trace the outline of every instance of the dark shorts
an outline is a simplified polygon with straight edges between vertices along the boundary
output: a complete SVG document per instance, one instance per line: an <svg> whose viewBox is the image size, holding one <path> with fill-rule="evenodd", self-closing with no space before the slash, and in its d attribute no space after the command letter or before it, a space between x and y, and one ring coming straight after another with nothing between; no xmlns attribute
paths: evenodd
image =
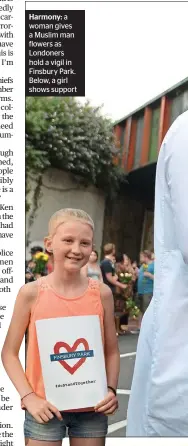
<svg viewBox="0 0 188 446"><path fill-rule="evenodd" d="M43 424L38 423L26 410L26 415L24 425L24 432L25 438L28 438L43 441L59 441L66 437L66 431L69 437L86 438L101 438L106 437L108 428L108 417L103 414L92 412L62 412L63 420L61 421L55 417L47 423Z"/></svg>

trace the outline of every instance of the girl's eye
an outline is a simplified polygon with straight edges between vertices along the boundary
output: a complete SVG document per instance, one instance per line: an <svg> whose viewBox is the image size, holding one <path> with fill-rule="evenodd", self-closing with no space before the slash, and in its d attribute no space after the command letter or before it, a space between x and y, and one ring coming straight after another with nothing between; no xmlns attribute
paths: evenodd
<svg viewBox="0 0 188 446"><path fill-rule="evenodd" d="M64 239L63 241L67 243L72 243L72 240L70 239Z"/></svg>
<svg viewBox="0 0 188 446"><path fill-rule="evenodd" d="M88 242L82 242L82 245L86 246L90 246L90 243Z"/></svg>

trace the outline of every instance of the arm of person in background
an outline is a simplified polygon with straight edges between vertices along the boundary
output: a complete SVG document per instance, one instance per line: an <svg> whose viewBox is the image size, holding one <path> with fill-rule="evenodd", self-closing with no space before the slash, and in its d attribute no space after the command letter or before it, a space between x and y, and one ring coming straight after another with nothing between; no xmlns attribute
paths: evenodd
<svg viewBox="0 0 188 446"><path fill-rule="evenodd" d="M119 286L119 288L124 289L128 288L127 287L127 285L125 285L119 282L117 274L113 275L112 273L112 269L111 262L109 261L104 263L103 262L103 267L104 273L106 278L109 283L115 286Z"/></svg>
<svg viewBox="0 0 188 446"><path fill-rule="evenodd" d="M169 155L167 151L168 147L164 148L166 151L166 173L170 194L170 201L173 213L175 230L175 235L179 249L182 255L185 264L188 264L188 202L187 204L188 196L188 112L186 112L178 118L176 131L173 132L166 143L171 149Z"/></svg>
<svg viewBox="0 0 188 446"><path fill-rule="evenodd" d="M135 282L136 281L138 277L137 271L136 267L135 270L133 267L130 272L131 272L132 276L132 281Z"/></svg>
<svg viewBox="0 0 188 446"><path fill-rule="evenodd" d="M154 274L151 273L147 271L145 272L144 273L144 277L147 277L151 279L152 280L154 280Z"/></svg>
<svg viewBox="0 0 188 446"><path fill-rule="evenodd" d="M112 293L108 286L102 283L100 287L101 293L101 299L104 310L104 333L105 349L104 347L105 355L105 360L107 380L107 385L111 387L116 390L118 383L120 368L120 356L117 339L114 318L114 305ZM118 400L113 391L109 389L108 393L105 399L98 404L95 408L95 412L102 412L108 415L112 414L118 407Z"/></svg>
<svg viewBox="0 0 188 446"><path fill-rule="evenodd" d="M117 286L122 289L126 289L127 287L127 285L126 284L122 284L122 283L118 281L118 277L119 276L115 275L113 277L112 272L107 272L109 273L105 273L106 279L107 277L108 282L115 286Z"/></svg>
<svg viewBox="0 0 188 446"><path fill-rule="evenodd" d="M23 286L20 290L17 297L12 318L2 351L1 356L4 367L10 379L20 395L23 405L36 420L39 423L44 423L48 421L56 415L58 419L62 419L60 412L50 403L36 395L30 385L27 379L20 361L19 358L19 353L20 347L29 323L31 313L31 309L36 300L38 293L38 284L34 281Z"/></svg>
<svg viewBox="0 0 188 446"><path fill-rule="evenodd" d="M136 278L138 278L139 274L139 268L137 266L136 271Z"/></svg>

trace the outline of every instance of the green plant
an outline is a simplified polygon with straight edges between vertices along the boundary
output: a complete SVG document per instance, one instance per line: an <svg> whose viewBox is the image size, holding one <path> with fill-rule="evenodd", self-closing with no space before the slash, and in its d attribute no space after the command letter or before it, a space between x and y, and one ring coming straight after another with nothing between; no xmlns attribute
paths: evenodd
<svg viewBox="0 0 188 446"><path fill-rule="evenodd" d="M129 312L129 316L133 318L133 319L137 319L140 314L140 311L138 307L136 306L134 301L130 298L126 300L126 308L128 311Z"/></svg>
<svg viewBox="0 0 188 446"><path fill-rule="evenodd" d="M112 129L112 122L101 114L101 108L94 108L88 103L82 105L74 98L69 97L67 98L28 97L26 100L26 190L27 196L30 189L30 178L36 177L49 167L53 167L67 171L80 176L82 181L85 186L92 184L104 191L107 195L114 196L117 192L120 184L124 177L124 173L117 167L113 164L112 155L114 147L114 139ZM29 209L29 202L26 207Z"/></svg>

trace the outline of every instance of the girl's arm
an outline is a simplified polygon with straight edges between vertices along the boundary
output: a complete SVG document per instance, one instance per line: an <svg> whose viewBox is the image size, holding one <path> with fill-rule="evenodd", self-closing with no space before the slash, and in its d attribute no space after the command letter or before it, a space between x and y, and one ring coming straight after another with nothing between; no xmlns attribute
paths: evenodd
<svg viewBox="0 0 188 446"><path fill-rule="evenodd" d="M116 333L114 317L114 306L112 293L108 286L101 284L101 298L104 310L104 327L105 349L105 357L107 380L107 385L111 387L116 390L118 383L120 368L120 357L117 338ZM113 391L109 390L108 394L104 401L100 402L95 409L99 412L103 412L107 415L114 413L118 406L118 401L116 396L114 395Z"/></svg>
<svg viewBox="0 0 188 446"><path fill-rule="evenodd" d="M14 308L12 319L9 328L4 344L1 355L3 364L6 371L13 384L16 388L21 398L28 393L33 391L27 380L23 369L19 359L19 352L21 344L28 326L30 317L31 307L35 300L37 295L37 286L36 282L32 282L25 285L21 288L18 294Z"/></svg>
<svg viewBox="0 0 188 446"><path fill-rule="evenodd" d="M19 359L19 352L21 344L28 326L32 307L37 297L38 289L38 285L36 281L25 285L21 288L18 294L14 308L12 319L9 328L4 344L1 355L4 367L10 379L17 390L24 404L24 406L39 423L43 423L49 421L53 416L52 411L60 419L62 419L60 412L50 403L34 394L32 389L26 377L22 366Z"/></svg>

